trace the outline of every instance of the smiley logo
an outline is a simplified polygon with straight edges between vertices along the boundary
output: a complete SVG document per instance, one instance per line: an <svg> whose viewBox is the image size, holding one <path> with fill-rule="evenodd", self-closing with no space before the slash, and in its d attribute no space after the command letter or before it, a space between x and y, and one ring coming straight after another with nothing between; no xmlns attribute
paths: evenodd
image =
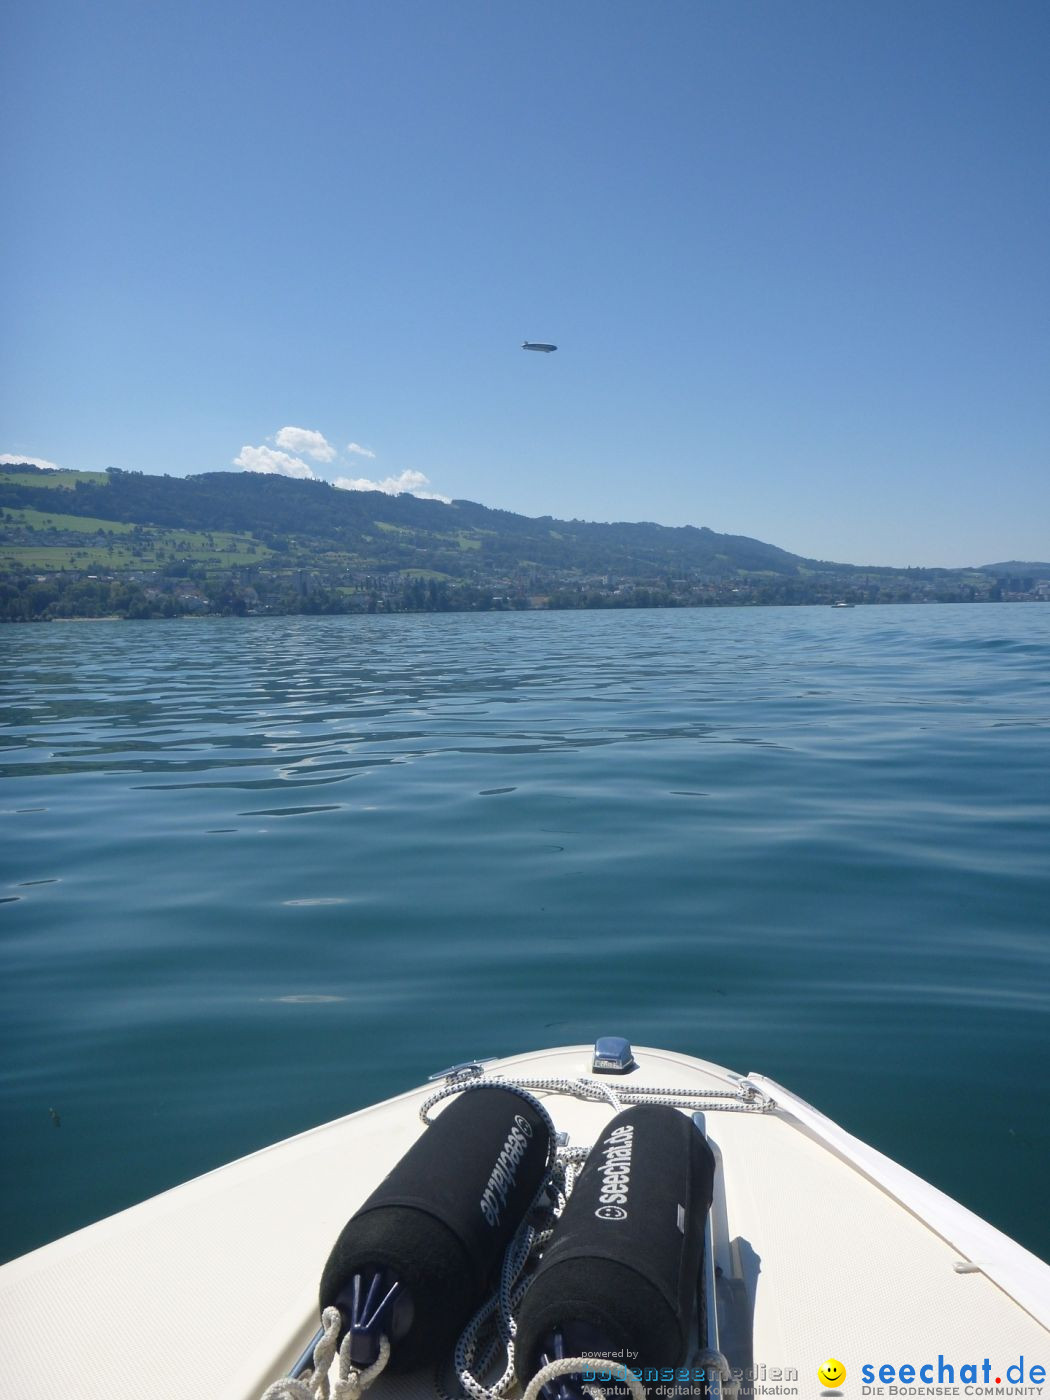
<svg viewBox="0 0 1050 1400"><path fill-rule="evenodd" d="M818 1370L818 1378L823 1386L827 1389L837 1389L846 1378L846 1370L841 1362L833 1358L829 1358Z"/></svg>
<svg viewBox="0 0 1050 1400"><path fill-rule="evenodd" d="M619 1221L627 1218L627 1212L623 1208L613 1205L604 1205L595 1210L595 1217L604 1220L612 1220Z"/></svg>

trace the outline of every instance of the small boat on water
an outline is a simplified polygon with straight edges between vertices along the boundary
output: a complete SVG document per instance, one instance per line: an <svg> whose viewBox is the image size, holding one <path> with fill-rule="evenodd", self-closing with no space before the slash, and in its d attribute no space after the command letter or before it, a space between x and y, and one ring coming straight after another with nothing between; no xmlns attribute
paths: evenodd
<svg viewBox="0 0 1050 1400"><path fill-rule="evenodd" d="M46 1400L172 1400L374 1396L375 1400L433 1400L435 1372L446 1396L581 1400L587 1395L755 1397L827 1394L888 1400L903 1396L1039 1396L1050 1364L1050 1267L1001 1232L760 1073L742 1075L701 1059L609 1039L450 1068L422 1086L243 1158L0 1267L0 1392Z"/></svg>
<svg viewBox="0 0 1050 1400"><path fill-rule="evenodd" d="M845 600L841 600L831 604L832 607L841 609L852 608L856 605Z"/></svg>

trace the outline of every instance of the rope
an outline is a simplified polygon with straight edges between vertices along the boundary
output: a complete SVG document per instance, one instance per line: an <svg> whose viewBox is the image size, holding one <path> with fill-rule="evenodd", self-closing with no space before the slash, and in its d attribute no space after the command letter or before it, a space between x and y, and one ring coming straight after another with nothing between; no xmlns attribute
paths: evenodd
<svg viewBox="0 0 1050 1400"><path fill-rule="evenodd" d="M337 1340L342 1322L338 1308L326 1308L322 1316L323 1332L313 1352L314 1369L297 1378L285 1377L270 1385L260 1400L359 1400L363 1393L378 1377L386 1367L391 1352L390 1343L385 1335L380 1336L380 1355L372 1365L361 1371L354 1368L350 1354L352 1334L348 1331L340 1348ZM330 1386L330 1373L338 1349L338 1376Z"/></svg>
<svg viewBox="0 0 1050 1400"><path fill-rule="evenodd" d="M660 1087L618 1082L614 1093L610 1083L581 1076L574 1079L555 1077L539 1077L505 1081L499 1075L470 1081L479 1087L486 1083L566 1095L590 1102L610 1101L618 1111L624 1105L651 1103L686 1109L694 1109L703 1106L717 1111L768 1112L775 1108L775 1103L758 1086L746 1081L740 1081L740 1088L679 1088L671 1090ZM456 1092L457 1085L448 1085L450 1092Z"/></svg>
<svg viewBox="0 0 1050 1400"><path fill-rule="evenodd" d="M531 1281L531 1274L524 1273L530 1261L541 1252L552 1234L554 1221L568 1196L557 1187L564 1181L564 1168L556 1155L555 1163L547 1173L524 1221L505 1252L496 1291L468 1323L457 1343L454 1355L454 1368L462 1389L475 1400L502 1400L515 1380L514 1356L515 1313ZM502 1374L488 1385L480 1379L493 1365L501 1349L504 1357ZM479 1357L479 1347L486 1331L494 1323L495 1335L487 1339ZM527 1218L541 1208L545 1217L537 1226ZM445 1394L438 1380L437 1390Z"/></svg>
<svg viewBox="0 0 1050 1400"><path fill-rule="evenodd" d="M542 1387L560 1376L589 1371L596 1374L609 1372L609 1363L595 1358L579 1357L558 1359L541 1368L533 1377L525 1391L522 1400L536 1400ZM635 1400L648 1400L645 1385L626 1370L623 1375L617 1377L617 1384L626 1384ZM586 1385L585 1389L592 1396L603 1394L597 1386Z"/></svg>
<svg viewBox="0 0 1050 1400"><path fill-rule="evenodd" d="M714 1349L702 1349L695 1354L693 1365L697 1367L702 1367L706 1371L717 1370L724 1382L730 1380L732 1374L729 1362L722 1352Z"/></svg>
<svg viewBox="0 0 1050 1400"><path fill-rule="evenodd" d="M694 1367L702 1368L709 1379L713 1379L712 1373L717 1372L719 1376L719 1392L726 1400L730 1400L739 1395L740 1383L733 1376L729 1361L721 1351L714 1349L699 1349L695 1355L692 1363ZM712 1394L712 1387L708 1385L708 1393Z"/></svg>

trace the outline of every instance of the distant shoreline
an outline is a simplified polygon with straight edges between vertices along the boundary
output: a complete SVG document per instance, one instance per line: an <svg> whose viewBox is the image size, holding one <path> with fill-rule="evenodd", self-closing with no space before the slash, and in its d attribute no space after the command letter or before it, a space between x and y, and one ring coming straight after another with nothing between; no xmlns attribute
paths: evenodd
<svg viewBox="0 0 1050 1400"><path fill-rule="evenodd" d="M438 613L431 610L402 608L394 610L327 612L250 612L194 611L172 615L132 616L117 614L0 619L0 623L23 624L116 622L167 622L204 621L213 619L250 621L290 618L460 616L465 615L557 615L569 613L634 613L644 611L693 612L779 608L829 610L845 610L824 602L801 602L797 603L748 601L735 603L682 604L627 608L591 607L563 608L450 608ZM888 600L850 604L851 609L912 607L933 608L948 606L981 606L1000 607L1005 605L1048 603L1050 599L1032 598L994 600L983 598L970 600Z"/></svg>

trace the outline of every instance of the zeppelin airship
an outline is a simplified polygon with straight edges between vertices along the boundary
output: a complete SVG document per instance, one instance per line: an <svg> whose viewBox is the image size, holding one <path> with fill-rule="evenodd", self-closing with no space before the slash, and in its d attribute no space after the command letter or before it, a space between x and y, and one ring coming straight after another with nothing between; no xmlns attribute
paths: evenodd
<svg viewBox="0 0 1050 1400"><path fill-rule="evenodd" d="M556 350L558 346L547 343L539 343L524 341L521 348L525 350L549 353Z"/></svg>

